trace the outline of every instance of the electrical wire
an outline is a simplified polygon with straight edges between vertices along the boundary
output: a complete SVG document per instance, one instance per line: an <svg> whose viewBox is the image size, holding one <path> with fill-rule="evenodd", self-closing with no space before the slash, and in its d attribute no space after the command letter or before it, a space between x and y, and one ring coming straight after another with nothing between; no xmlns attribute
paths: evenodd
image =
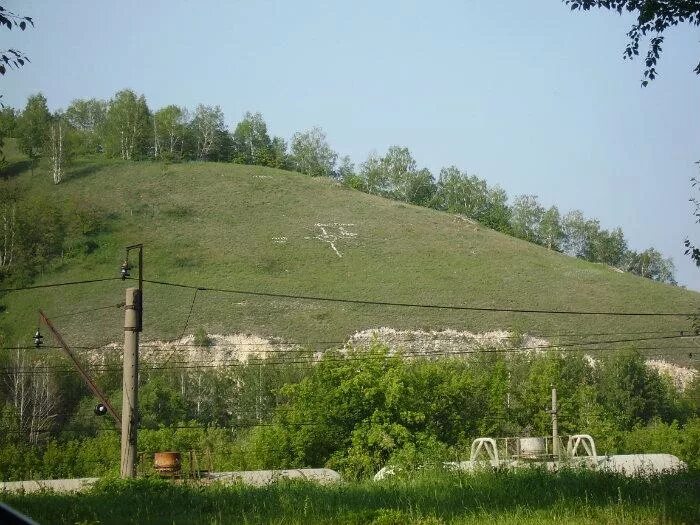
<svg viewBox="0 0 700 525"><path fill-rule="evenodd" d="M122 279L119 277L111 277L107 278L101 278L77 281L73 281L57 283L53 283L40 285L33 285L18 287L0 288L0 293L5 292L12 292L59 287L79 285L118 280Z"/></svg>
<svg viewBox="0 0 700 525"><path fill-rule="evenodd" d="M122 302L105 306L98 307L71 312L63 314L48 316L51 319L56 319L74 316L104 310L116 308L121 308L125 306L125 304L122 300Z"/></svg>
<svg viewBox="0 0 700 525"><path fill-rule="evenodd" d="M321 357L314 355L303 358L296 356L292 358L282 358L278 360L262 358L252 361L244 361L237 359L224 360L214 364L197 363L190 361L172 361L166 366L156 363L149 364L143 363L140 367L142 371L165 370L181 370L222 369L275 366L304 365L315 366L322 363L340 363L361 362L367 360L393 360L417 358L444 357L449 358L472 354L505 354L523 352L522 348L514 349L477 349L458 351L435 351L418 353L396 354L389 355L327 356ZM687 350L694 350L698 347L641 347L637 351L657 351L653 354L641 354L645 359L662 358L679 358L697 360L695 352L683 353ZM44 375L50 372L57 373L73 374L75 370L64 365L43 365L21 370L11 367L0 368L0 373L23 375ZM535 348L541 353L587 352L616 351L628 350L628 348L608 349L590 349L580 348L564 350L553 348ZM104 365L85 366L86 370L103 373L110 372L122 372L123 368ZM591 356L595 361L618 358L617 355L598 356Z"/></svg>
<svg viewBox="0 0 700 525"><path fill-rule="evenodd" d="M302 347L316 345L364 345L372 342L355 340L351 338L344 340L281 341L243 342L236 343L216 342L210 346L225 348L252 347L288 347L295 346ZM555 334L526 334L499 337L499 340L515 340L520 339L524 336L555 338L559 336L570 338L574 337L583 338L607 335L633 335L656 334L667 334L674 337L696 337L695 332L688 330L670 330L666 331L611 332ZM170 346L186 348L206 348L200 344L179 342L183 336L176 339L161 341L147 341L140 344L140 348L168 351ZM413 342L420 339L410 335L403 337L394 336L382 338L378 336L377 341L390 344L400 342ZM107 343L100 345L85 346L79 345L71 345L72 350L88 350L93 351L106 350L115 343ZM37 350L36 345L26 345L22 346L8 346L0 347L0 350ZM553 345L590 344L602 344L606 341L595 341L574 343L570 341L565 343L560 343ZM464 337L454 343L473 343L475 338ZM61 349L61 346L49 345L42 345L39 350L54 349ZM658 338L636 338L622 340L626 342L630 342L642 340L652 340ZM453 342L448 340L444 342Z"/></svg>
<svg viewBox="0 0 700 525"><path fill-rule="evenodd" d="M182 340L187 330L191 316L193 312L199 289L195 289L190 306L189 311L182 329L178 338L178 340ZM174 348L172 352L165 361L165 365L169 362L176 352L178 350Z"/></svg>
<svg viewBox="0 0 700 525"><path fill-rule="evenodd" d="M262 292L238 289L229 289L190 285L166 281L143 279L144 283L214 292L244 295L329 302L378 306L406 307L465 311L474 311L504 313L516 313L562 315L638 316L662 316L685 317L696 317L698 313L676 312L625 312L558 310L510 308L483 307L395 302L346 298L339 298L271 292Z"/></svg>

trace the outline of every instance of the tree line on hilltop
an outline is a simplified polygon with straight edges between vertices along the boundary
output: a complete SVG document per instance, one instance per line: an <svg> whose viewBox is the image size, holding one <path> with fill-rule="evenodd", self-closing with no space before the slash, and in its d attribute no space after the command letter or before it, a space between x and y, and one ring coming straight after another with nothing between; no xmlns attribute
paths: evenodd
<svg viewBox="0 0 700 525"><path fill-rule="evenodd" d="M293 135L289 144L283 137L271 136L261 113L246 112L232 132L226 126L223 112L219 106L198 105L193 111L172 104L152 112L144 96L126 89L116 93L111 100L76 99L64 110L49 112L46 98L42 94L31 95L22 111L7 107L0 111L0 146L3 137L15 137L22 152L28 156L33 169L39 158L46 157L54 183L59 184L71 159L76 156L99 155L126 160L197 161L230 162L291 170L317 177L330 177L353 189L412 204L463 215L497 231L520 238L547 248L592 262L602 263L653 280L675 284L673 261L652 247L639 252L630 248L621 229L605 230L597 219L587 218L579 209L562 214L556 206L545 208L534 195L517 195L511 202L503 189L454 166L442 168L437 177L426 168L420 168L407 147L391 146L383 156L372 152L365 161L356 166L348 156L340 157L330 146L323 130L317 127Z"/></svg>

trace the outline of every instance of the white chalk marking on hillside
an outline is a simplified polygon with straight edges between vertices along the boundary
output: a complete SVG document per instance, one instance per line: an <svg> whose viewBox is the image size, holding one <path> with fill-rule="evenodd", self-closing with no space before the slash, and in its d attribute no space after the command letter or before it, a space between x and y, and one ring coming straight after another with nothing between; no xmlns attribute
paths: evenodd
<svg viewBox="0 0 700 525"><path fill-rule="evenodd" d="M283 237L272 237L272 242L276 244L285 244L288 242L288 238L285 236L281 236Z"/></svg>
<svg viewBox="0 0 700 525"><path fill-rule="evenodd" d="M338 257L342 258L342 255L337 248L336 243L341 240L355 238L358 234L347 229L351 227L355 227L355 224L345 223L329 223L327 224L317 223L313 226L321 231L313 238L328 243Z"/></svg>

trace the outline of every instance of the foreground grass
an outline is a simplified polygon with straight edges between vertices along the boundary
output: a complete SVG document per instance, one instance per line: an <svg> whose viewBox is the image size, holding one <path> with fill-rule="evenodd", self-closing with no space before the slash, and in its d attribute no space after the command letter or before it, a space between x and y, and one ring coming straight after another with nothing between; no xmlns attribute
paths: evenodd
<svg viewBox="0 0 700 525"><path fill-rule="evenodd" d="M631 479L616 475L585 472L562 472L554 475L539 471L468 474L425 472L410 479L393 479L378 483L367 481L324 486L303 482L281 482L265 487L175 485L164 481L143 479L134 481L105 480L86 493L69 495L49 493L4 496L0 499L31 516L40 523L64 524L85 523L113 524L136 523L148 524L319 523L429 524L514 523L700 523L700 474L694 473Z"/></svg>

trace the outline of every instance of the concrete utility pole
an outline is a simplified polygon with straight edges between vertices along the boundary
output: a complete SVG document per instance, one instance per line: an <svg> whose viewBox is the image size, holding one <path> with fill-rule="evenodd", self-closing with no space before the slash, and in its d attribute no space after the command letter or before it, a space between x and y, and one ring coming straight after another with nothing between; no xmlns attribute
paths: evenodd
<svg viewBox="0 0 700 525"><path fill-rule="evenodd" d="M559 442L558 436L557 403L557 395L556 388L552 385L551 397L552 395L552 407L551 411L552 421L552 440L553 438L552 451L554 456L556 460L560 459Z"/></svg>
<svg viewBox="0 0 700 525"><path fill-rule="evenodd" d="M138 346L139 336L138 329L141 304L141 294L137 288L127 288L126 293L125 319L124 330L123 385L123 401L121 435L121 478L128 478L135 477L136 471L138 416Z"/></svg>
<svg viewBox="0 0 700 525"><path fill-rule="evenodd" d="M122 268L122 279L129 277L129 265L128 258L130 250L138 250L139 264L138 288L127 288L125 302L124 347L123 364L123 402L121 426L121 478L132 478L136 476L137 451L137 438L139 417L138 410L138 392L139 358L138 352L139 334L142 330L143 300L142 294L143 286L143 247L140 243L126 248L126 259Z"/></svg>

